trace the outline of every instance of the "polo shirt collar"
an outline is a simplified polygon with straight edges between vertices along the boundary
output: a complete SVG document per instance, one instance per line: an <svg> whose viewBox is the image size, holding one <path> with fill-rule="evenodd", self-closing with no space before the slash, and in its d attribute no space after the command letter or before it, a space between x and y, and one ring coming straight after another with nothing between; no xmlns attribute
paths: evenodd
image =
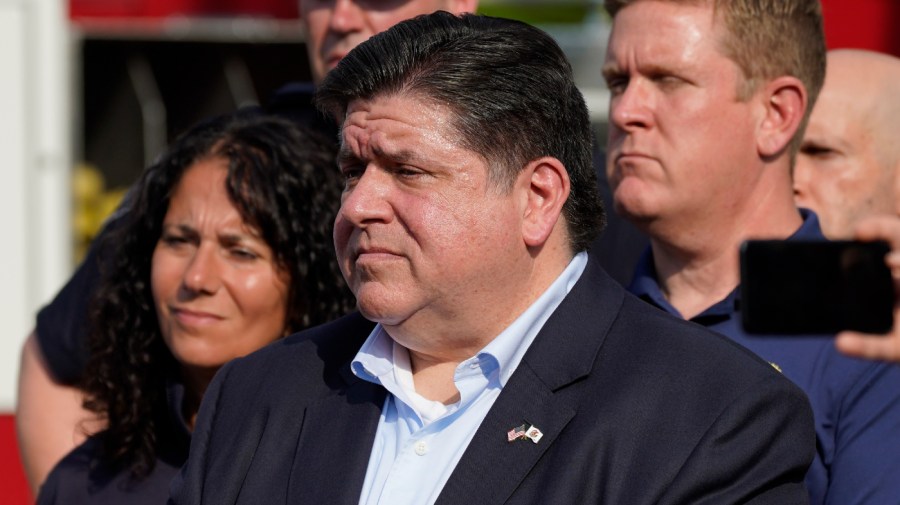
<svg viewBox="0 0 900 505"><path fill-rule="evenodd" d="M642 254L636 266L634 275L627 291L671 314L684 318L680 312L670 304L662 292L657 279L652 249L649 245ZM735 289L724 298L691 319L707 326L732 316L740 307L739 289ZM804 208L799 208L800 213L803 220L800 227L785 240L826 240L822 233L817 215L811 210Z"/></svg>

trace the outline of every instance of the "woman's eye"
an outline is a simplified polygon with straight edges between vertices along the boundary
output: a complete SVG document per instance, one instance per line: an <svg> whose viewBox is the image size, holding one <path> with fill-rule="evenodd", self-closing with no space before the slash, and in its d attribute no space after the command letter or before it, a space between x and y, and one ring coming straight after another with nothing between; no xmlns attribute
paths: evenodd
<svg viewBox="0 0 900 505"><path fill-rule="evenodd" d="M161 237L161 241L166 245L174 247L186 244L189 242L187 238L180 235L166 234Z"/></svg>
<svg viewBox="0 0 900 505"><path fill-rule="evenodd" d="M251 250L240 248L235 248L231 250L232 256L242 260L256 260L259 256Z"/></svg>

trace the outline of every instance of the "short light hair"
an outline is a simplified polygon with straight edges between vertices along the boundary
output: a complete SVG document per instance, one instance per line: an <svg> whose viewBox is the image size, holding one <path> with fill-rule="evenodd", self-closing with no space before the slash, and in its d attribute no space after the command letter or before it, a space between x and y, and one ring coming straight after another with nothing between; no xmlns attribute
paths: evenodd
<svg viewBox="0 0 900 505"><path fill-rule="evenodd" d="M747 100L763 83L780 76L794 76L802 82L808 94L808 104L802 122L792 141L790 154L792 159L798 150L812 109L824 81L826 62L826 49L820 0L662 0L674 3L701 5L710 5L717 19L723 19L727 28L724 38L721 42L723 53L741 69L744 79L737 93L740 100ZM642 0L605 0L605 7L613 18L625 7Z"/></svg>

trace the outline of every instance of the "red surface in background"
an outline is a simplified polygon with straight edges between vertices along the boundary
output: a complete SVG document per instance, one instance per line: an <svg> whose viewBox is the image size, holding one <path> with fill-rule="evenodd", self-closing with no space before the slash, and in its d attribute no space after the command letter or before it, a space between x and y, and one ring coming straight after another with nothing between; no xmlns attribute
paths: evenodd
<svg viewBox="0 0 900 505"><path fill-rule="evenodd" d="M25 505L33 503L21 465L15 432L14 419L13 415L0 415L0 503L7 505Z"/></svg>
<svg viewBox="0 0 900 505"><path fill-rule="evenodd" d="M173 16L221 16L244 15L266 16L283 19L298 18L298 0L69 0L70 19L101 18L142 18L157 19ZM900 56L900 30L895 29L900 22L900 0L822 0L825 22L826 36L829 48L861 48L884 52Z"/></svg>
<svg viewBox="0 0 900 505"><path fill-rule="evenodd" d="M855 48L866 49L900 56L900 7L900 1L894 0L822 0L826 37L829 49L846 48Z"/></svg>
<svg viewBox="0 0 900 505"><path fill-rule="evenodd" d="M171 16L221 16L250 15L271 17L284 19L297 18L299 0L69 0L69 18L74 19L101 18L163 18Z"/></svg>

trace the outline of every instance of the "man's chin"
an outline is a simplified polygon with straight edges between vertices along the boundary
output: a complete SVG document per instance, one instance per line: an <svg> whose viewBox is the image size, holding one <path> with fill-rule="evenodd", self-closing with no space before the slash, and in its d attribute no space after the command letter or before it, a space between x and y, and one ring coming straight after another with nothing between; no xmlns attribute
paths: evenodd
<svg viewBox="0 0 900 505"><path fill-rule="evenodd" d="M365 307L361 305L358 305L358 309L365 319L380 324L386 328L399 326L405 319L397 316L397 314L374 307Z"/></svg>
<svg viewBox="0 0 900 505"><path fill-rule="evenodd" d="M356 293L357 299L357 308L362 315L368 320L379 323L385 326L394 326L402 323L405 319L405 312L402 307L398 306L396 300L392 300L389 294L368 292L362 290Z"/></svg>
<svg viewBox="0 0 900 505"><path fill-rule="evenodd" d="M627 178L624 182L617 185L613 191L614 209L617 214L628 219L642 219L654 212L652 203L648 198L649 188L639 180L630 180L633 178Z"/></svg>
<svg viewBox="0 0 900 505"><path fill-rule="evenodd" d="M652 210L643 202L632 202L624 203L617 199L614 206L614 210L616 214L630 222L636 227L645 231L645 227L656 219L658 212Z"/></svg>

